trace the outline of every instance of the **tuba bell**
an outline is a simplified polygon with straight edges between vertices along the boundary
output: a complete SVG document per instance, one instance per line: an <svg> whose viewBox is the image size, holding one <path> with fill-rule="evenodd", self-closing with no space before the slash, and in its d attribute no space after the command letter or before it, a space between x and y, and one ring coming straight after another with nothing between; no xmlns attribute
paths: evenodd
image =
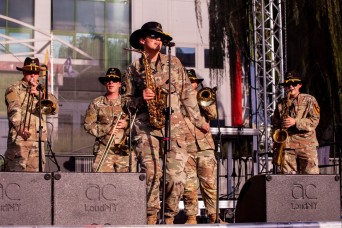
<svg viewBox="0 0 342 228"><path fill-rule="evenodd" d="M205 107L212 105L216 100L216 95L217 87L212 88L206 87L205 87L200 90L199 90L197 94L197 98L199 106L204 107Z"/></svg>

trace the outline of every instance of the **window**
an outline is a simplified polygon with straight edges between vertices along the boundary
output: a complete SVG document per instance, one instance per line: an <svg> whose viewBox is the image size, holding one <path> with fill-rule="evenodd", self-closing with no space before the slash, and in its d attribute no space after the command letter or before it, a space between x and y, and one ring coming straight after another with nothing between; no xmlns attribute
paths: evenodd
<svg viewBox="0 0 342 228"><path fill-rule="evenodd" d="M104 2L94 1L90 1L79 0L77 1L76 14L76 32L97 33L104 33Z"/></svg>
<svg viewBox="0 0 342 228"><path fill-rule="evenodd" d="M109 33L114 34L112 33L120 34L124 34L129 32L129 23L126 23L130 21L129 6L128 4L124 4L121 2L117 2L119 3L108 3L107 2L105 11L106 9L105 15L106 15L105 19L106 27L106 31L107 35Z"/></svg>
<svg viewBox="0 0 342 228"><path fill-rule="evenodd" d="M195 48L189 48L181 47L177 47L176 50L176 55L180 60L185 67L195 67Z"/></svg>
<svg viewBox="0 0 342 228"><path fill-rule="evenodd" d="M6 13L6 0L0 0L0 14L4 15L8 15ZM1 19L0 22L0 27L5 27L6 25L6 21Z"/></svg>
<svg viewBox="0 0 342 228"><path fill-rule="evenodd" d="M108 55L107 60L109 64L108 68L109 67L114 66L118 68L123 71L124 70L128 67L128 59L127 54L128 54L127 50L122 49L128 46L128 40L125 38L108 38L107 41L107 45Z"/></svg>
<svg viewBox="0 0 342 228"><path fill-rule="evenodd" d="M28 46L24 45L28 43L19 44L20 43L16 44L11 44L9 45L9 49L10 53L14 54L17 53L26 52L30 52L31 50ZM15 40L25 39L29 39L31 37L31 33L17 32L9 32L9 34L8 35Z"/></svg>
<svg viewBox="0 0 342 228"><path fill-rule="evenodd" d="M65 58L72 57L72 49L65 45L60 42L56 41L53 43L54 49L54 53L53 53L55 58ZM55 37L57 37L61 40L72 45L73 43L73 36L63 35L55 35Z"/></svg>
<svg viewBox="0 0 342 228"><path fill-rule="evenodd" d="M8 1L8 16L15 19L19 20L32 25L34 20L34 11L33 6L34 8L33 0L28 0L22 1L24 0L12 0ZM8 22L8 27L13 28L20 28L24 26L22 26L16 23L10 22Z"/></svg>
<svg viewBox="0 0 342 228"><path fill-rule="evenodd" d="M52 13L53 11L52 18L52 29L55 30L65 30L69 31L69 30L73 31L75 28L75 22L74 24L75 16L74 14L75 10L75 2L70 0L53 0L52 3Z"/></svg>

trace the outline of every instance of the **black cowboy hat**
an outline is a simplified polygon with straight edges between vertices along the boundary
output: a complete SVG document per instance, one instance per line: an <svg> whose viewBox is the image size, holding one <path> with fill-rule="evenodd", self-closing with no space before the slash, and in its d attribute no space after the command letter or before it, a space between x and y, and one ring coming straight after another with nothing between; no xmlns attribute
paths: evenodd
<svg viewBox="0 0 342 228"><path fill-rule="evenodd" d="M17 67L15 68L19 71L22 71L37 72L42 70L39 64L39 60L38 58L34 58L26 57L26 58L24 62L24 66L21 68Z"/></svg>
<svg viewBox="0 0 342 228"><path fill-rule="evenodd" d="M290 71L286 73L285 79L283 83L279 83L279 86L286 86L294 83L301 84L303 83L301 75L298 72L294 71Z"/></svg>
<svg viewBox="0 0 342 228"><path fill-rule="evenodd" d="M192 81L196 81L198 84L202 82L204 79L201 79L197 78L195 70L191 69L186 69L186 72L191 82Z"/></svg>
<svg viewBox="0 0 342 228"><path fill-rule="evenodd" d="M133 32L130 37L130 43L133 48L140 49L142 48L140 42L139 44L139 39L149 34L154 34L159 35L162 41L171 41L172 39L172 37L168 34L164 32L160 23L151 21L153 22L148 22L144 24L141 28Z"/></svg>
<svg viewBox="0 0 342 228"><path fill-rule="evenodd" d="M104 83L110 80L121 82L121 73L119 69L117 68L112 67L108 69L106 75L102 77L99 77L98 80L99 80L101 84L106 84Z"/></svg>

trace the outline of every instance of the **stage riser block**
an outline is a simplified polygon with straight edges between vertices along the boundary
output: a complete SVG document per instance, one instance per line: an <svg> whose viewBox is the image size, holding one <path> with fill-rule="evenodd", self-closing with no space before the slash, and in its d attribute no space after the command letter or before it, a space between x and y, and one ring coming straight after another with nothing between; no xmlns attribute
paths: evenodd
<svg viewBox="0 0 342 228"><path fill-rule="evenodd" d="M55 173L38 173L14 172L6 173L0 173L0 225L49 225L72 226L103 225L146 225L146 175L141 173L65 173L61 172Z"/></svg>
<svg viewBox="0 0 342 228"><path fill-rule="evenodd" d="M11 173L1 172L0 175L0 225L50 225L51 223L52 208L51 199L51 173L31 173L15 172Z"/></svg>
<svg viewBox="0 0 342 228"><path fill-rule="evenodd" d="M340 221L340 177L335 175L258 175L251 178L246 182L241 190L236 207L235 220L238 223L253 222L300 222L323 221Z"/></svg>
<svg viewBox="0 0 342 228"><path fill-rule="evenodd" d="M129 173L61 173L59 177L55 178L54 185L54 225L136 225L141 225L146 224L146 185L145 174L137 173L135 174Z"/></svg>

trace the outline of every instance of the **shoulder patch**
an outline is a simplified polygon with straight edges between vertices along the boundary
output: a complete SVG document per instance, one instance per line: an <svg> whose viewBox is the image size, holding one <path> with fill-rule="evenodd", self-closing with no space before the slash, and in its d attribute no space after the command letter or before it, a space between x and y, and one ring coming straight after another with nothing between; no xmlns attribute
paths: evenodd
<svg viewBox="0 0 342 228"><path fill-rule="evenodd" d="M320 112L320 108L318 104L314 104L314 106L313 110L316 115L318 115Z"/></svg>

